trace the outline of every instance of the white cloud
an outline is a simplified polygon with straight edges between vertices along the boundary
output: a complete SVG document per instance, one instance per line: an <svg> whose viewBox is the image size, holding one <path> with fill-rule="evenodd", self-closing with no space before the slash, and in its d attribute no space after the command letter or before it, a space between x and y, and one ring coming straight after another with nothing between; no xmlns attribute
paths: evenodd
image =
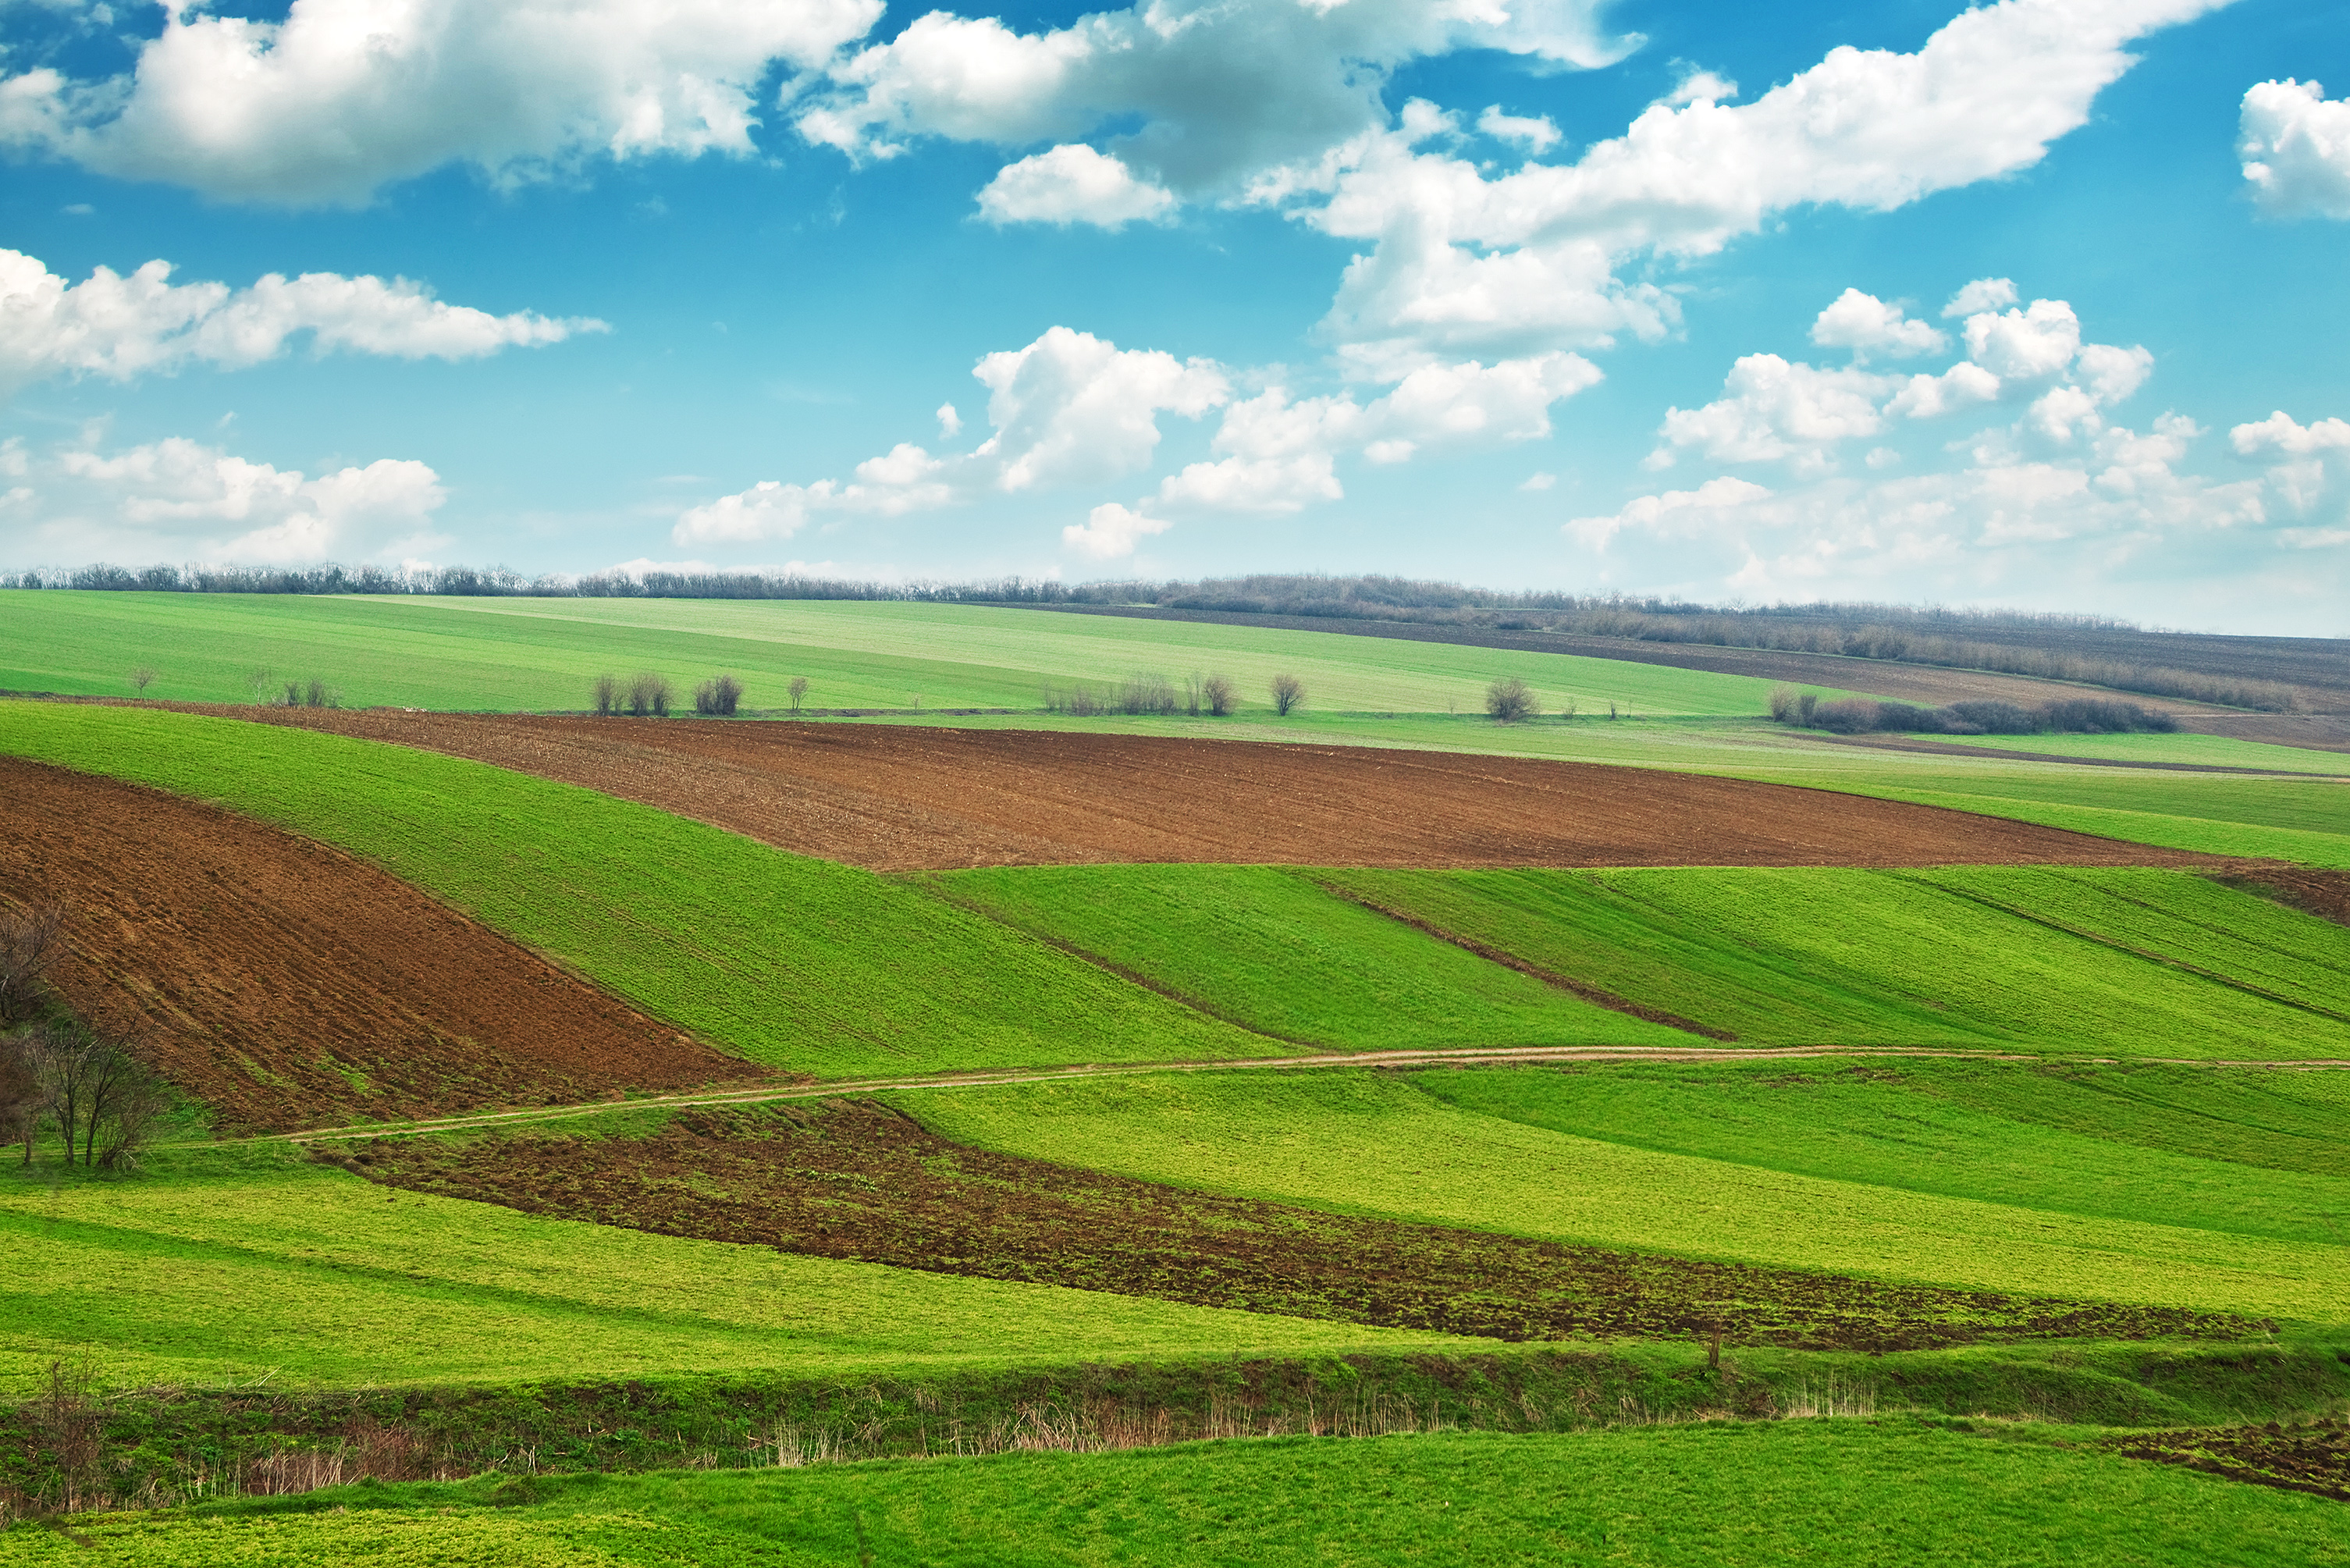
<svg viewBox="0 0 2350 1568"><path fill-rule="evenodd" d="M1963 317L1985 312L1997 312L2017 304L2020 297L2016 286L2007 277L1991 277L1970 281L1954 294L1940 313L1945 319Z"/></svg>
<svg viewBox="0 0 2350 1568"><path fill-rule="evenodd" d="M1171 191L1136 178L1124 163L1081 143L1061 145L1003 167L978 196L979 213L991 223L1039 222L1056 223L1084 223L1114 229L1135 221L1159 221L1172 214L1179 202Z"/></svg>
<svg viewBox="0 0 2350 1568"><path fill-rule="evenodd" d="M2335 524L2350 523L2350 422L2339 418L2320 419L2303 426L2280 410L2262 421L2238 425L2230 431L2230 445L2240 458L2266 463L2265 483L2281 515ZM2307 548L2313 534L2295 542Z"/></svg>
<svg viewBox="0 0 2350 1568"><path fill-rule="evenodd" d="M0 501L0 535L19 564L64 559L109 559L140 563L188 558L274 565L323 561L391 560L448 541L432 532L432 515L446 499L437 474L422 462L387 459L309 478L303 472L253 462L182 437L109 453L83 445L34 454L18 440L0 445L0 470L11 485Z"/></svg>
<svg viewBox="0 0 2350 1568"><path fill-rule="evenodd" d="M1879 405L1897 384L1895 379L1857 369L1822 369L1767 353L1741 357L1724 380L1724 398L1694 410L1669 409L1660 430L1662 442L1650 465L1666 466L1676 451L1693 449L1718 462L1792 462L1799 472L1825 468L1827 451L1844 441L1877 435L1885 422Z"/></svg>
<svg viewBox="0 0 2350 1568"><path fill-rule="evenodd" d="M161 35L141 45L134 74L102 81L72 81L46 67L0 80L0 141L54 151L109 176L181 183L218 198L296 204L364 202L381 185L457 161L473 164L501 183L540 178L598 156L750 154L754 94L776 61L802 72L817 68L880 18L880 0L544 0L529 5L477 5L456 0L295 0L281 23L168 6Z"/></svg>
<svg viewBox="0 0 2350 1568"><path fill-rule="evenodd" d="M2027 310L2010 309L2003 314L1986 312L1968 317L1963 327L1970 358L2000 379L2039 379L2057 374L2069 366L2082 347L2078 318L2065 301L2034 300Z"/></svg>
<svg viewBox="0 0 2350 1568"><path fill-rule="evenodd" d="M1904 358L1940 349L1947 344L1943 334L1925 322L1908 319L1900 306L1888 304L1855 287L1849 287L1818 315L1810 333L1814 344L1852 349L1857 358L1876 352Z"/></svg>
<svg viewBox="0 0 2350 1568"><path fill-rule="evenodd" d="M1477 129L1487 136L1521 144L1536 155L1546 151L1562 139L1562 134L1549 117L1530 118L1507 115L1497 104L1487 107L1477 121Z"/></svg>
<svg viewBox="0 0 2350 1568"><path fill-rule="evenodd" d="M1691 68L1660 102L1669 106L1679 106L1697 102L1723 103L1733 101L1739 97L1740 89L1735 81L1711 70Z"/></svg>
<svg viewBox="0 0 2350 1568"><path fill-rule="evenodd" d="M2252 184L2259 207L2272 217L2293 218L2316 216L2350 220L2350 99L2325 100L2320 82L2288 80L2259 83L2247 91L2241 105L2238 150L2244 177Z"/></svg>
<svg viewBox="0 0 2350 1568"><path fill-rule="evenodd" d="M675 543L741 543L790 537L815 517L852 515L891 516L961 504L989 493L1005 494L1118 478L1150 464L1159 438L1156 417L1163 411L1196 418L1225 401L1230 390L1222 369L1205 360L1180 361L1159 350L1125 350L1092 336L1055 326L1023 349L990 354L972 371L990 392L991 438L968 455L940 457L908 442L858 465L848 483L827 479L807 484L768 481L683 512L671 533Z"/></svg>
<svg viewBox="0 0 2350 1568"><path fill-rule="evenodd" d="M1708 481L1693 490L1667 492L1658 495L1637 497L1614 515L1575 518L1564 525L1562 531L1595 550L1605 550L1614 538L1627 528L1656 530L1675 514L1690 514L1699 515L1732 510L1768 498L1774 493L1757 483L1724 475Z"/></svg>
<svg viewBox="0 0 2350 1568"><path fill-rule="evenodd" d="M1388 72L1408 61L1466 46L1493 48L1587 68L1619 59L1638 39L1611 40L1597 23L1603 0L1413 0L1233 4L1227 0L1153 0L1128 9L1092 13L1052 32L1019 34L997 19L932 12L916 18L894 40L861 50L831 71L829 89L807 98L795 121L803 138L862 157L894 157L917 138L937 136L1016 148L1044 140L1071 142L1107 124L1133 124L1107 151L1143 179L1188 199L1231 191L1257 171L1307 158L1387 123L1379 96Z"/></svg>
<svg viewBox="0 0 2350 1568"><path fill-rule="evenodd" d="M1131 556L1142 537L1160 534L1171 524L1166 520L1149 517L1115 502L1094 506L1085 525L1068 525L1062 530L1065 546L1095 558L1106 560Z"/></svg>
<svg viewBox="0 0 2350 1568"><path fill-rule="evenodd" d="M0 397L50 376L88 373L119 380L200 362L234 369L272 359L306 331L317 353L338 349L402 358L469 358L510 347L552 344L578 332L608 330L601 321L552 319L526 312L503 317L436 300L423 286L405 280L313 273L292 279L271 274L241 291L215 282L172 284L170 264L152 260L125 277L101 266L79 285L69 285L32 256L0 249Z"/></svg>
<svg viewBox="0 0 2350 1568"><path fill-rule="evenodd" d="M1538 471L1531 475L1517 487L1521 493L1538 493L1546 492L1554 488L1557 480L1556 474L1544 471Z"/></svg>
<svg viewBox="0 0 2350 1568"><path fill-rule="evenodd" d="M951 439L959 435L962 428L962 419L951 401L941 404L936 411L936 417L942 439Z"/></svg>
<svg viewBox="0 0 2350 1568"><path fill-rule="evenodd" d="M1454 153L1416 151L1425 129L1364 133L1336 151L1256 178L1251 194L1338 236L1376 241L1376 250L1349 267L1324 330L1361 362L1390 368L1419 357L1492 352L1514 357L1547 348L1605 344L1618 331L1658 336L1673 321L1670 300L1617 275L1628 259L1707 255L1793 206L1830 203L1875 212L2035 165L2054 140L2085 123L2095 95L2130 67L2129 41L2210 9L2222 0L2006 0L1959 15L1913 54L1842 47L1749 104L1653 105L1620 137L1594 145L1571 165L1530 164L1492 178Z"/></svg>

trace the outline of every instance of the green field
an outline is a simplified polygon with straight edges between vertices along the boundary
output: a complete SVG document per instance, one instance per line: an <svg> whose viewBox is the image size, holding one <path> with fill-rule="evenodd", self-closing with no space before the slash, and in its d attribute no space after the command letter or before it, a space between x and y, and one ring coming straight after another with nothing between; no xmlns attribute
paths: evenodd
<svg viewBox="0 0 2350 1568"><path fill-rule="evenodd" d="M1082 1061L1147 1061L1267 1054L1269 1044L899 882L833 863L788 855L737 836L600 794L435 753L296 730L148 710L0 701L0 751L150 784L230 806L354 852L530 946L553 954L641 1008L754 1061L835 1076Z"/></svg>
<svg viewBox="0 0 2350 1568"><path fill-rule="evenodd" d="M2016 736L1931 735L1917 738L1994 751L2014 751L2088 759L2138 763L2158 763L2318 774L2350 775L2350 753L2190 733L2130 733L2089 735L2053 734Z"/></svg>
<svg viewBox="0 0 2350 1568"><path fill-rule="evenodd" d="M1728 1151L1717 1158L1569 1133L1455 1105L1390 1075L1337 1070L1309 1075L1202 1073L1003 1087L979 1094L892 1093L885 1097L958 1141L1153 1180L1362 1214L1634 1250L1821 1270L1905 1282L2341 1322L2350 1282L2350 1252L2326 1230L2327 1219L2281 1196L2269 1213L2293 1239L2203 1227L2218 1199L2189 1193L2174 1204L2121 1217L1877 1184L1869 1159L1837 1176L1809 1176ZM2350 1179L2314 1177L2282 1189L2350 1215ZM2082 1146L2051 1137L2044 1158L2071 1158ZM1527 1068L1523 1079L1539 1087L1550 1075ZM1494 1070L1504 1096L1515 1075Z"/></svg>
<svg viewBox="0 0 2350 1568"><path fill-rule="evenodd" d="M1284 1041L1337 1049L1369 1050L1496 1044L1692 1044L1690 1034L1596 1005L1325 892L1304 877L1271 867L1141 866L1003 868L949 874L938 881L955 899L980 907L1013 925L1101 957L1218 1015Z"/></svg>
<svg viewBox="0 0 2350 1568"><path fill-rule="evenodd" d="M1342 888L1544 968L1760 1044L1942 1044L2241 1060L2350 1057L2350 930L2186 873L2145 869L1977 867L1922 871L1717 867L1696 870L1332 871L1314 874Z"/></svg>
<svg viewBox="0 0 2350 1568"><path fill-rule="evenodd" d="M149 696L188 701L252 701L259 669L282 680L317 677L338 688L346 704L499 711L580 710L598 673L661 672L682 689L723 670L743 680L752 708L782 709L791 679L806 676L812 708L1041 708L1046 685L1116 681L1141 670L1180 680L1195 672L1221 672L1236 680L1248 708L1267 709L1271 676L1294 672L1306 684L1308 704L1337 711L1481 711L1485 685L1499 675L1523 675L1553 708L1571 700L1602 712L1610 702L1642 714L1749 714L1763 711L1770 681L1621 661L1274 629L915 603L310 597L0 590L0 690L129 696L129 672L143 664L158 672Z"/></svg>
<svg viewBox="0 0 2350 1568"><path fill-rule="evenodd" d="M2321 1568L2350 1562L2337 1501L2251 1487L2009 1431L1981 1433L1901 1419L1696 1425L1541 1436L1447 1435L1205 1444L1128 1453L1005 1455L779 1470L361 1486L302 1498L211 1504L192 1512L78 1521L88 1545L37 1529L0 1535L0 1564L211 1564L244 1568L325 1562L520 1565L915 1563L948 1568L1128 1564L1652 1564L1659 1568L1746 1568L1759 1564L2144 1564L2150 1568Z"/></svg>
<svg viewBox="0 0 2350 1568"><path fill-rule="evenodd" d="M498 1207L383 1189L273 1144L162 1152L138 1179L58 1179L51 1170L0 1168L0 1388L24 1390L52 1358L83 1361L114 1387L271 1378L288 1386L454 1384L770 1369L847 1377L930 1368L1058 1364L1091 1358L1154 1358L1474 1345L1478 1342L844 1262L531 1216Z"/></svg>

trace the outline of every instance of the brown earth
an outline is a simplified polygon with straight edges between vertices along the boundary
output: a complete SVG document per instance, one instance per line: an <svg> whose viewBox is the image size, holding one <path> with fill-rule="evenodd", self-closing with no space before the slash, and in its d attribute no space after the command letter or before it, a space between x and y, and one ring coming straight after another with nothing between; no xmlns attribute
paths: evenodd
<svg viewBox="0 0 2350 1568"><path fill-rule="evenodd" d="M686 815L791 850L888 871L946 869L979 865L1176 862L1459 867L1712 865L1892 867L1953 864L2219 865L2220 860L1971 814L1782 785L1609 765L1407 751L1087 733L745 721L724 722L323 710L225 709L224 713L431 749L578 784Z"/></svg>
<svg viewBox="0 0 2350 1568"><path fill-rule="evenodd" d="M1577 1336L1694 1337L1720 1328L1727 1342L1876 1351L2045 1337L2241 1336L2256 1327L2246 1320L2177 1311L1898 1285L1757 1266L1688 1261L1335 1214L1187 1190L960 1146L869 1100L685 1112L653 1137L637 1139L518 1136L457 1144L429 1138L375 1143L342 1158L348 1168L398 1186L607 1225L954 1274L1037 1282L1256 1312L1520 1340Z"/></svg>
<svg viewBox="0 0 2350 1568"><path fill-rule="evenodd" d="M2350 1419L2335 1417L2303 1424L2164 1432L2110 1439L2106 1447L2131 1457L2175 1464L2240 1480L2350 1501Z"/></svg>
<svg viewBox="0 0 2350 1568"><path fill-rule="evenodd" d="M692 1042L364 863L305 838L146 787L0 755L0 794L11 809L10 831L0 836L0 896L63 902L69 909L68 950L49 978L72 1012L95 1026L143 1042L161 1072L236 1128L275 1128L428 1115L496 1104L571 1102L627 1089L676 1089L768 1075Z"/></svg>

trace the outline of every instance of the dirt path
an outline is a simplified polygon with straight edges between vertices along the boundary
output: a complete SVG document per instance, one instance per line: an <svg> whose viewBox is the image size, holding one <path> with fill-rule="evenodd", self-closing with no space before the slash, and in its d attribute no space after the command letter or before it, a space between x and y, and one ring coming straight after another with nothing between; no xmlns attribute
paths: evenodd
<svg viewBox="0 0 2350 1568"><path fill-rule="evenodd" d="M888 871L951 869L978 865L1178 862L1379 867L1904 866L1987 864L2217 866L2220 860L1972 814L1784 785L1603 764L1362 748L1048 732L984 731L745 721L730 722L240 708L221 712L440 751L575 784L719 826L785 849Z"/></svg>
<svg viewBox="0 0 2350 1568"><path fill-rule="evenodd" d="M11 807L10 831L0 836L0 894L19 901L58 900L69 908L69 950L50 978L78 1017L146 1043L172 1083L216 1108L231 1126L280 1128L356 1116L419 1116L465 1106L579 1099L627 1088L681 1088L766 1074L693 1043L373 867L307 839L155 790L0 755L0 795Z"/></svg>

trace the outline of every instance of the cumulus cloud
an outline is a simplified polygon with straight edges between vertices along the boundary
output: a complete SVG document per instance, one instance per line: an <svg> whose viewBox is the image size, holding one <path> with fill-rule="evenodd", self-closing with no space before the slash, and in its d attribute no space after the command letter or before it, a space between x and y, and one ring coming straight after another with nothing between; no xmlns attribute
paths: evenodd
<svg viewBox="0 0 2350 1568"><path fill-rule="evenodd" d="M1846 440L1877 436L1885 426L1881 404L1897 383L1892 379L1856 369L1822 369L1769 353L1740 358L1725 379L1723 398L1694 410L1669 409L1660 432L1663 441L1650 465L1668 466L1677 449L1694 449L1711 461L1730 462L1793 462L1800 471L1825 468L1828 450Z"/></svg>
<svg viewBox="0 0 2350 1568"><path fill-rule="evenodd" d="M832 71L827 88L805 99L795 121L803 138L863 158L897 156L916 139L933 136L1017 148L1047 140L1069 144L1109 124L1134 124L1107 149L1123 165L1188 200L1232 190L1259 170L1321 154L1340 141L1386 125L1380 90L1397 66L1467 45L1582 67L1612 63L1638 41L1610 38L1597 22L1603 0L1524 0L1505 8L1484 0L1347 0L1347 4L1230 4L1223 0L1153 0L1128 9L1087 14L1066 27L1024 35L991 17L972 18L935 11L916 18L895 39L860 50Z"/></svg>
<svg viewBox="0 0 2350 1568"><path fill-rule="evenodd" d="M1159 350L1125 350L1090 335L1055 326L1022 349L989 354L972 372L989 392L990 438L968 455L940 457L908 442L857 466L850 482L825 480L807 484L767 481L684 512L672 531L676 543L739 543L790 537L813 518L833 515L893 516L1001 494L1116 479L1149 464L1159 440L1157 416L1167 411L1194 419L1225 401L1230 390L1223 370L1207 360L1183 361Z"/></svg>
<svg viewBox="0 0 2350 1568"><path fill-rule="evenodd" d="M0 79L0 141L54 151L110 176L180 183L219 198L294 204L364 202L380 186L454 162L471 163L503 184L539 178L595 157L751 153L754 96L775 65L810 72L870 29L884 9L879 0L547 0L530 5L472 5L458 0L295 0L281 22L167 6L161 35L142 44L132 73L108 80L77 81L46 67Z"/></svg>
<svg viewBox="0 0 2350 1568"><path fill-rule="evenodd" d="M2284 218L2322 217L2350 220L2350 99L2325 100L2320 82L2290 80L2262 82L2249 89L2241 104L2238 149L2245 179L2251 183L2259 208L2269 215Z"/></svg>
<svg viewBox="0 0 2350 1568"><path fill-rule="evenodd" d="M45 560L106 558L140 561L187 558L291 565L330 559L392 561L448 541L432 531L432 517L446 499L437 473L422 462L388 459L310 478L179 437L110 453L86 445L35 453L20 439L0 443L0 531L20 565Z"/></svg>
<svg viewBox="0 0 2350 1568"><path fill-rule="evenodd" d="M1959 289L1946 304L1940 314L1944 319L1960 318L1985 312L1997 312L2017 304L2020 297L2016 286L2007 277L1974 279Z"/></svg>
<svg viewBox="0 0 2350 1568"><path fill-rule="evenodd" d="M1003 168L978 196L979 213L992 223L1040 222L1062 224L1083 223L1113 229L1136 221L1158 221L1170 215L1179 203L1171 191L1139 179L1123 162L1081 143L1060 145Z"/></svg>
<svg viewBox="0 0 2350 1568"><path fill-rule="evenodd" d="M1063 533L1064 546L1097 559L1107 560L1131 556L1143 537L1164 532L1170 524L1167 520L1150 517L1117 503L1107 503L1091 509L1087 524L1065 526Z"/></svg>
<svg viewBox="0 0 2350 1568"><path fill-rule="evenodd" d="M1499 105L1491 105L1483 111L1477 122L1477 129L1486 136L1520 144L1537 154L1546 151L1562 139L1562 134L1547 116L1536 118L1513 116L1503 113Z"/></svg>
<svg viewBox="0 0 2350 1568"><path fill-rule="evenodd" d="M30 255L0 249L0 397L52 376L87 374L120 380L198 363L239 369L276 357L304 333L317 353L338 350L407 358L471 358L511 347L555 344L577 332L608 330L599 320L549 318L526 312L502 317L435 300L424 286L406 280L312 273L290 279L273 274L241 290L215 282L172 284L169 262L151 261L125 277L101 265L80 284L69 284Z"/></svg>
<svg viewBox="0 0 2350 1568"><path fill-rule="evenodd" d="M1337 236L1375 241L1375 250L1348 269L1324 329L1346 350L1385 365L1431 355L1603 345L1621 331L1653 337L1671 325L1669 302L1617 276L1627 260L1708 255L1797 204L1832 204L1876 212L2035 165L2054 140L2085 123L2095 95L2129 67L2132 39L2200 14L2222 0L2005 0L1958 16L1914 54L1842 47L1749 104L1703 99L1650 107L1619 137L1595 144L1570 164L1533 163L1492 177L1457 153L1419 149L1430 136L1423 115L1255 179L1252 194Z"/></svg>
<svg viewBox="0 0 2350 1568"><path fill-rule="evenodd" d="M1901 306L1888 304L1855 287L1850 287L1821 312L1811 329L1811 338L1818 346L1849 348L1858 358L1877 352L1893 358L1908 358L1941 349L1947 343L1943 334L1927 323L1908 318Z"/></svg>
<svg viewBox="0 0 2350 1568"><path fill-rule="evenodd" d="M2263 420L2233 427L2230 444L2238 457L2265 466L2264 483L2279 516L2316 525L2287 529L2284 540L2297 548L2316 548L2350 543L2350 422L2337 417L2320 419L2303 426L2281 410Z"/></svg>

